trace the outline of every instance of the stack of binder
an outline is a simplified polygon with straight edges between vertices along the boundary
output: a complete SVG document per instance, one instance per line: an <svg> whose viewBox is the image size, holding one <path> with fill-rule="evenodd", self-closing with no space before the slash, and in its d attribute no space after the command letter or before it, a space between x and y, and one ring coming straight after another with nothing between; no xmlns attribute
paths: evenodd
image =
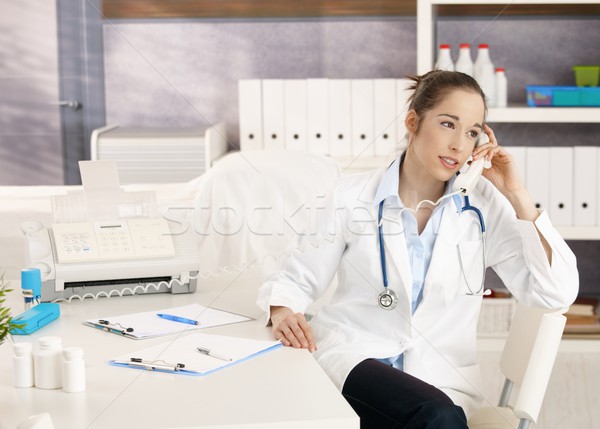
<svg viewBox="0 0 600 429"><path fill-rule="evenodd" d="M406 79L277 79L259 80L239 80L240 150L282 149L303 150L336 158L367 157L385 157L394 151L407 132L404 125L407 108L407 101L411 93L408 88L412 82Z"/></svg>
<svg viewBox="0 0 600 429"><path fill-rule="evenodd" d="M555 147L538 147L506 146L507 150L512 154L518 166L520 174L532 196L537 208L547 210L551 220L555 226L600 226L600 213L598 206L600 188L598 184L600 180L598 169L600 165L600 150L595 146Z"/></svg>

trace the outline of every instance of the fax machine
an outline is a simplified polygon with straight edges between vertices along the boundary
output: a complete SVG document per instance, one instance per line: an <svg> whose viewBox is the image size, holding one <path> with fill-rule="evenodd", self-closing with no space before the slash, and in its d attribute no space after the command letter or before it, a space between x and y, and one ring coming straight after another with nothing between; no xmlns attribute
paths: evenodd
<svg viewBox="0 0 600 429"><path fill-rule="evenodd" d="M130 294L165 292L178 293L188 293L196 290L199 261L197 244L193 230L173 234L165 218L131 218L112 221L57 223L48 228L37 222L27 222L23 225L31 267L40 268L42 275L42 287L41 300L46 302L77 296L81 298Z"/></svg>

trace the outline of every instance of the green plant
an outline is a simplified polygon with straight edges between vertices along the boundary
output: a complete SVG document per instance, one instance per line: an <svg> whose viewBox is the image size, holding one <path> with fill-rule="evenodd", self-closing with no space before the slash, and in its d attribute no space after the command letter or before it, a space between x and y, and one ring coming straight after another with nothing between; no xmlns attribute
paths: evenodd
<svg viewBox="0 0 600 429"><path fill-rule="evenodd" d="M9 334L10 330L14 325L12 325L12 318L10 314L10 310L8 307L4 307L4 304L7 294L13 290L9 288L10 283L5 278L5 272L0 277L0 345L4 342L6 338Z"/></svg>

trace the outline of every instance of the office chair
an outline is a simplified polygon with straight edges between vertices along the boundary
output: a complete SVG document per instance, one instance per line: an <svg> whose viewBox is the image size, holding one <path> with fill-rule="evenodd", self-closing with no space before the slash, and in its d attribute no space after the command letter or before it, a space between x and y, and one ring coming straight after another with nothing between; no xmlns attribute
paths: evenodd
<svg viewBox="0 0 600 429"><path fill-rule="evenodd" d="M511 428L526 429L537 420L558 350L566 321L566 317L559 313L537 308L530 308L518 304L502 354L500 364L500 369L506 378L497 407L484 407L477 411L469 418L468 425L470 429L498 429ZM515 396L514 404L509 406L512 389L515 385L519 388Z"/></svg>

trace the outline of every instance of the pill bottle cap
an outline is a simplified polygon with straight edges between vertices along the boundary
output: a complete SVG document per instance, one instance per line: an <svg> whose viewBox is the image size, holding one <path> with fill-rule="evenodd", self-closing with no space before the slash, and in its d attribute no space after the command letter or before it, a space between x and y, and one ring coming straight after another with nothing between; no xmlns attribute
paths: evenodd
<svg viewBox="0 0 600 429"><path fill-rule="evenodd" d="M15 355L19 356L23 356L32 353L32 344L28 342L23 342L21 343L15 343L13 347Z"/></svg>
<svg viewBox="0 0 600 429"><path fill-rule="evenodd" d="M66 360L70 360L82 358L84 353L83 354L83 349L80 347L67 347L63 349L63 355Z"/></svg>
<svg viewBox="0 0 600 429"><path fill-rule="evenodd" d="M53 336L45 336L47 337L43 337L39 338L38 343L40 347L40 348L44 348L59 347L61 344L61 340L59 337Z"/></svg>

